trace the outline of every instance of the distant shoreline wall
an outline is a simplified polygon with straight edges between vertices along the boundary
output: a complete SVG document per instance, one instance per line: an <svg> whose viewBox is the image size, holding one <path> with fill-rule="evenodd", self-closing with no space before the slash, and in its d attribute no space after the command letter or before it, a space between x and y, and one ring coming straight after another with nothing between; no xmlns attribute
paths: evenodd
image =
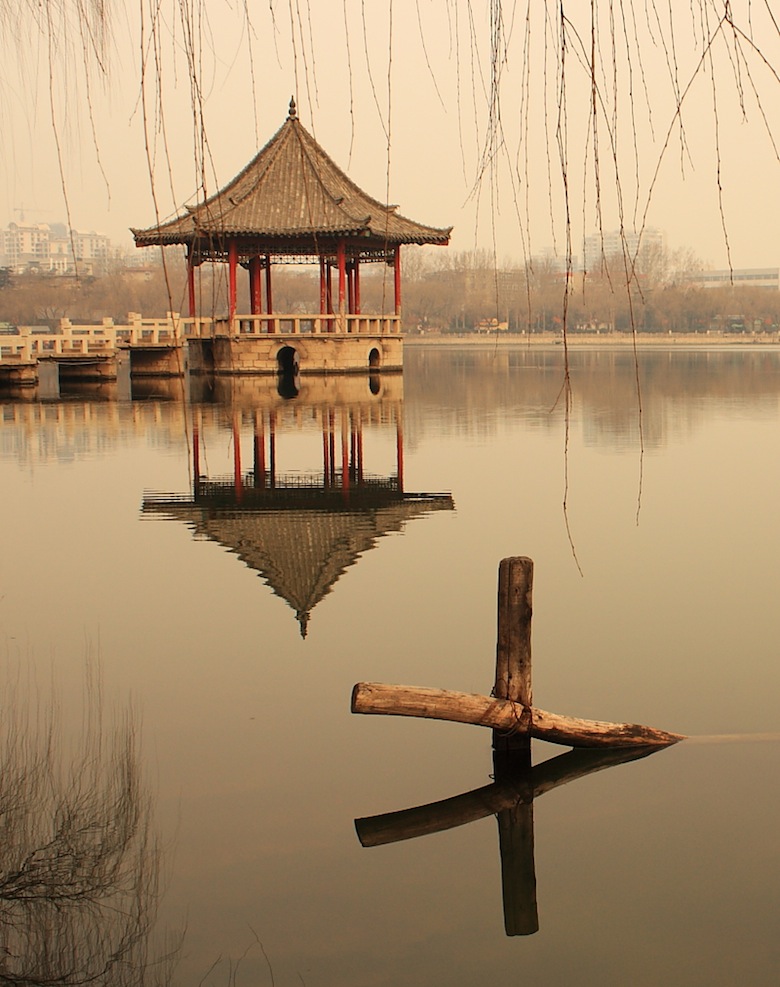
<svg viewBox="0 0 780 987"><path fill-rule="evenodd" d="M507 333L477 334L473 333L457 334L444 334L404 335L404 346L471 346L487 348L561 346L563 342L561 333ZM682 346L710 347L763 345L774 346L780 345L780 333L701 333L636 333L636 344L638 348L651 347L669 347L678 348ZM587 333L573 331L567 334L567 346L572 347L633 347L634 339L631 333Z"/></svg>

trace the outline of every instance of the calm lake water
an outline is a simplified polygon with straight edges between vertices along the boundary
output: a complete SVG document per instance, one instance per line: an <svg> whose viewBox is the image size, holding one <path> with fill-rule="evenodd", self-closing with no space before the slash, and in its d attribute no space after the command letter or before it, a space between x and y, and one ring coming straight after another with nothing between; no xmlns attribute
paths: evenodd
<svg viewBox="0 0 780 987"><path fill-rule="evenodd" d="M5 843L29 869L63 827L51 786L85 794L102 785L104 828L87 819L77 838L103 847L135 766L150 833L121 864L137 911L139 935L121 977L116 969L97 983L392 987L402 985L773 985L780 982L780 602L780 456L780 352L779 348L653 349L639 354L640 403L632 354L608 349L571 353L573 398L566 445L561 350L494 349L409 346L403 378L302 381L299 395L285 399L264 379L197 387L193 402L181 402L181 383L137 385L131 401L108 389L47 402L0 397L0 483L3 492L0 627L5 669L2 822ZM673 748L578 779L536 797L532 808L537 934L505 934L498 825L490 807L467 824L380 846L362 847L354 820L445 800L491 784L491 734L473 726L350 714L350 690L361 680L490 693L494 675L497 566L509 554L534 558L534 699L544 709L585 717L644 723L692 736ZM8 862L0 879L0 910L16 938L0 972L34 978L20 953L54 937L61 963L75 965L83 937L94 970L122 933L93 902L73 921L31 912ZM134 709L137 755L108 738L128 707ZM30 785L26 760L60 759L51 785ZM68 777L77 737L86 730L93 739ZM31 794L23 811L8 792L10 778ZM50 743L44 737L52 705L61 724ZM537 764L564 750L535 743ZM87 717L101 689L103 721ZM428 823L447 818L446 806L431 811ZM173 951L173 971L155 960Z"/></svg>

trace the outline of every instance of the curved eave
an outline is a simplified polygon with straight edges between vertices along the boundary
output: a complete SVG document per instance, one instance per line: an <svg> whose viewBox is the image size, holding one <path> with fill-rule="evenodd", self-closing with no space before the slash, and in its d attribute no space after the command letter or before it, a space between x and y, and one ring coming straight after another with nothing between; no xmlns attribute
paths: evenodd
<svg viewBox="0 0 780 987"><path fill-rule="evenodd" d="M137 247L152 246L187 245L200 241L218 241L233 237L248 240L260 241L267 240L293 240L309 241L318 237L342 237L352 240L370 240L387 244L448 245L452 228L392 233L361 226L349 228L332 228L273 230L253 230L221 228L217 230L200 229L187 231L179 230L164 232L160 230L131 230Z"/></svg>
<svg viewBox="0 0 780 987"><path fill-rule="evenodd" d="M435 245L448 246L452 230L452 226L448 229L442 230L433 230L424 234L415 234L399 235L387 238L389 242L394 242L406 244L429 245Z"/></svg>

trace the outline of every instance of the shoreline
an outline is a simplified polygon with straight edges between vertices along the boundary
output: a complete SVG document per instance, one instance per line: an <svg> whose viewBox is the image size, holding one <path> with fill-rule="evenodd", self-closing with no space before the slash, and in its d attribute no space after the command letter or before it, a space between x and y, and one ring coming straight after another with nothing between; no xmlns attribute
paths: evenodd
<svg viewBox="0 0 780 987"><path fill-rule="evenodd" d="M425 346L448 347L461 346L495 348L525 347L529 348L563 346L562 333L503 333L481 334L474 333L454 334L403 335L404 346ZM701 333L638 333L636 337L636 348L679 347L702 347L765 346L774 347L780 345L780 333ZM572 331L567 334L567 344L569 348L603 347L632 348L634 344L634 336L630 333L586 333Z"/></svg>

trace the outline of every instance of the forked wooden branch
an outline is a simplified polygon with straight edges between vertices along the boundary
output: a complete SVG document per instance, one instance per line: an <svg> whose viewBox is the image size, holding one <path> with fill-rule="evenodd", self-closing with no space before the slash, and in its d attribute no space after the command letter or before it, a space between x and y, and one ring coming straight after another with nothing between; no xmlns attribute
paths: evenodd
<svg viewBox="0 0 780 987"><path fill-rule="evenodd" d="M504 733L527 732L534 738L575 747L605 747L666 746L679 742L684 736L637 724L615 723L563 716L503 699L443 690L401 685L389 685L374 683L358 683L352 691L352 713L396 715L435 719L484 726Z"/></svg>

